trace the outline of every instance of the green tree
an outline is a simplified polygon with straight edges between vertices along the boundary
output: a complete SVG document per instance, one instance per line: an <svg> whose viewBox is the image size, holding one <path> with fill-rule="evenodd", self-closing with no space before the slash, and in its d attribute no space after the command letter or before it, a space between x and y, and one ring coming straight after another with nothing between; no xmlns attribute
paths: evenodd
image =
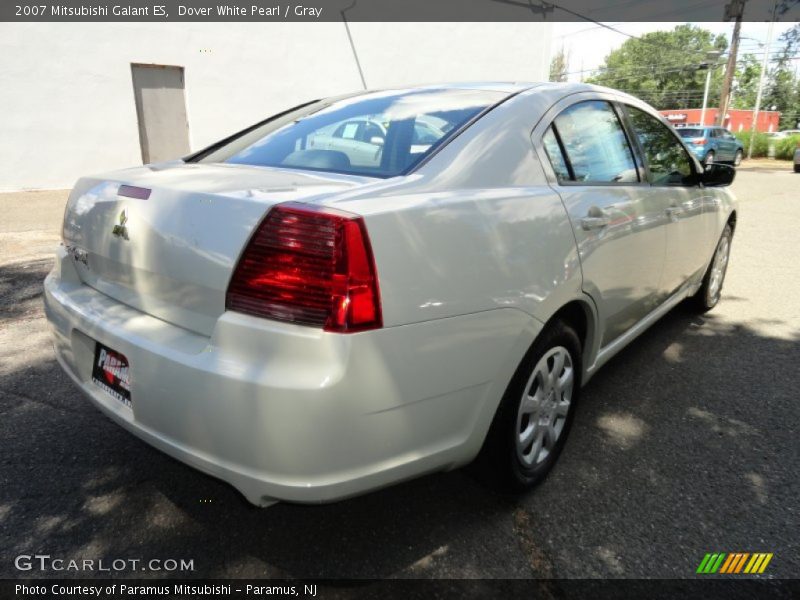
<svg viewBox="0 0 800 600"><path fill-rule="evenodd" d="M783 33L778 40L778 47L773 58L768 61L767 71L761 105L761 110L777 110L781 112L780 129L794 129L800 119L800 80L795 73L793 62L800 51L800 24ZM733 108L752 110L755 106L763 56L756 56L752 54L746 54L738 60L732 104Z"/></svg>
<svg viewBox="0 0 800 600"><path fill-rule="evenodd" d="M622 90L640 97L659 109L701 107L707 71L703 67L707 62L707 53L713 50L724 52L727 47L726 37L698 27L683 23L669 31L650 32L639 37L626 40L621 47L611 52L606 58L598 74L588 79L589 82ZM720 67L713 70L708 106L716 106L719 101L719 90L724 70Z"/></svg>
<svg viewBox="0 0 800 600"><path fill-rule="evenodd" d="M761 63L753 54L745 54L739 59L735 75L732 96L731 107L737 109L744 109L749 110L754 108L760 75Z"/></svg>
<svg viewBox="0 0 800 600"><path fill-rule="evenodd" d="M567 80L568 67L569 63L569 56L562 47L553 57L550 64L549 81L554 82L566 82Z"/></svg>
<svg viewBox="0 0 800 600"><path fill-rule="evenodd" d="M781 113L780 129L795 129L800 118L800 80L795 71L793 62L800 53L800 23L782 34L779 38L780 50L775 59L773 67L768 71L769 83L765 93L765 106L770 108L774 105Z"/></svg>

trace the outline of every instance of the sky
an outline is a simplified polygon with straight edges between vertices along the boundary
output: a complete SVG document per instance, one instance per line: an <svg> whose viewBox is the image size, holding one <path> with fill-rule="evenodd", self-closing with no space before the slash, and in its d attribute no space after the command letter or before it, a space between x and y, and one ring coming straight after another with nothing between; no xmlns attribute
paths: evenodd
<svg viewBox="0 0 800 600"><path fill-rule="evenodd" d="M581 76L580 71L584 71L585 77L591 74L587 71L602 65L606 56L629 38L591 22L555 22L553 29L552 55L563 47L569 54L569 80L578 82ZM742 22L739 57L745 53L753 53L759 57L763 56L763 45L767 38L768 22ZM659 22L655 23L637 22L606 23L615 29L634 36L658 30L670 30L682 23ZM724 34L730 43L734 23L713 23L706 22L693 24L719 34ZM781 33L791 28L795 23L776 22L773 27L771 55L775 50L778 38Z"/></svg>

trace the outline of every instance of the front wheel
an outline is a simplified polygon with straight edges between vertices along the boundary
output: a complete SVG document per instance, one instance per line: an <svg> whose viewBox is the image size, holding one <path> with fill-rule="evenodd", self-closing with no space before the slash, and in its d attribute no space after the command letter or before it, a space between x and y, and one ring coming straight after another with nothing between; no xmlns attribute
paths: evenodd
<svg viewBox="0 0 800 600"><path fill-rule="evenodd" d="M706 312L714 308L719 301L728 265L732 238L732 230L730 224L726 224L718 243L714 255L705 275L701 287L692 298L695 307L701 312Z"/></svg>
<svg viewBox="0 0 800 600"><path fill-rule="evenodd" d="M518 491L529 489L541 481L553 467L563 447L570 429L580 391L582 362L580 341L574 330L565 323L557 321L542 332L519 366L504 395L476 464L482 478L503 488Z"/></svg>
<svg viewBox="0 0 800 600"><path fill-rule="evenodd" d="M733 165L737 167L741 164L743 157L743 151L741 150L737 150L734 158Z"/></svg>

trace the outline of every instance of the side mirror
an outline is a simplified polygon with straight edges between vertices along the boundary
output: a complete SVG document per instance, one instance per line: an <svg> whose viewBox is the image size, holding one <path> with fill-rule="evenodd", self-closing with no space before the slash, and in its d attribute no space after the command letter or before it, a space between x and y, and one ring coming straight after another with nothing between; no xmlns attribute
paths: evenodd
<svg viewBox="0 0 800 600"><path fill-rule="evenodd" d="M701 181L705 187L716 187L727 186L731 184L735 178L736 170L731 166L718 163L711 163L705 167L704 171L701 175Z"/></svg>
<svg viewBox="0 0 800 600"><path fill-rule="evenodd" d="M385 142L384 138L379 136L374 136L370 138L370 143L374 145L381 146L383 146Z"/></svg>

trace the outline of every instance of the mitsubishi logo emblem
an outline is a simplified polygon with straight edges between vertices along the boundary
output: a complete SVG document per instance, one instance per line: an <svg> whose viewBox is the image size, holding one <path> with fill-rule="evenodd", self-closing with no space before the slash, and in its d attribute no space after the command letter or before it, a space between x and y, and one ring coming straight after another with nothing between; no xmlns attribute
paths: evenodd
<svg viewBox="0 0 800 600"><path fill-rule="evenodd" d="M113 226L112 233L115 236L120 237L125 240L129 240L128 231L126 225L128 218L127 213L127 209L123 209L119 216L119 223Z"/></svg>

